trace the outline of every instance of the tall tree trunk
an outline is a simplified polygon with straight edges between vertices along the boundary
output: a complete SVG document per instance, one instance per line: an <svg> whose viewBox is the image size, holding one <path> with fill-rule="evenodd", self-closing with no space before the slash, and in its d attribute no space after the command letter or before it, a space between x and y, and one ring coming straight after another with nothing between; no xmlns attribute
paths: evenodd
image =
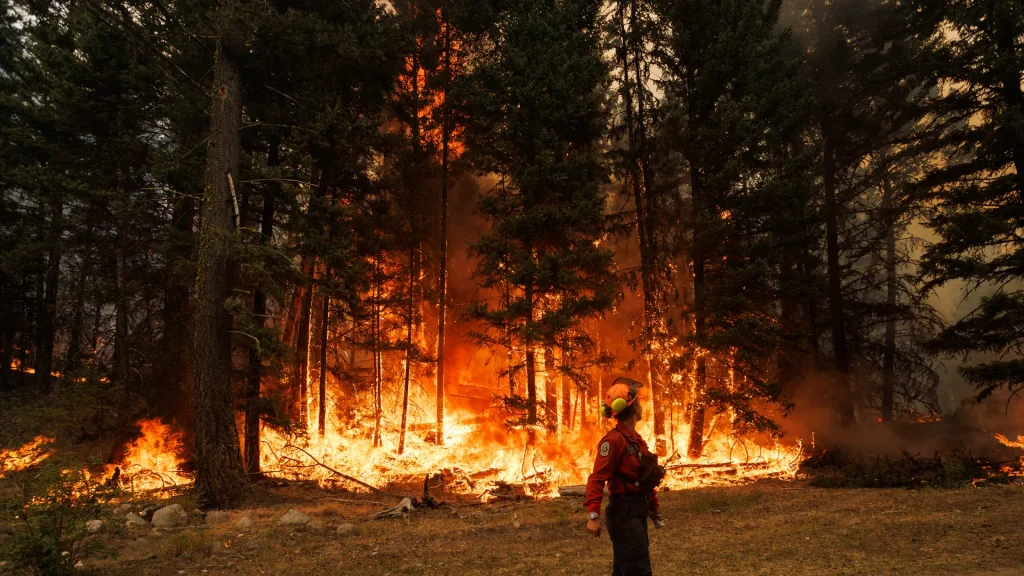
<svg viewBox="0 0 1024 576"><path fill-rule="evenodd" d="M247 381L245 395L244 464L249 475L261 475L260 433L261 401L261 389L263 370L261 347L257 346L249 349ZM279 190L279 184L271 182L264 194L259 244L265 246L272 242L275 216L276 200ZM253 297L253 315L257 324L265 329L268 325L266 296L259 286L255 286ZM275 168L280 162L278 141L272 141L269 148L267 165Z"/></svg>
<svg viewBox="0 0 1024 576"><path fill-rule="evenodd" d="M886 225L886 251L885 262L887 295L883 363L883 384L881 408L881 418L884 423L891 423L893 419L895 379L896 327L897 283L896 265L897 261L896 253L895 220L895 211L893 207L892 188L887 179L883 179L883 197L882 210Z"/></svg>
<svg viewBox="0 0 1024 576"><path fill-rule="evenodd" d="M545 421L548 428L557 430L559 424L558 401L558 391L556 377L556 363L554 348L546 347L543 351L545 394Z"/></svg>
<svg viewBox="0 0 1024 576"><path fill-rule="evenodd" d="M624 106L627 140L629 151L629 177L636 217L637 233L641 264L641 280L643 308L641 348L644 361L647 365L655 432L659 436L664 434L664 409L660 398L661 386L661 372L658 359L653 356L652 346L656 331L655 325L659 320L659 307L656 291L653 222L653 177L647 157L646 142L646 109L644 103L640 64L644 41L636 32L639 25L637 4L635 0L621 1L618 10L619 31L621 42L618 51ZM627 3L630 12L628 29L626 12Z"/></svg>
<svg viewBox="0 0 1024 576"><path fill-rule="evenodd" d="M163 308L163 332L160 339L161 361L162 367L156 385L158 390L156 405L164 408L176 421L186 424L185 429L190 430L194 429L191 400L194 392L194 373L191 330L189 325L192 312L191 283L177 274L170 266L166 272ZM181 194L172 207L171 222L179 248L175 249L173 258L183 261L188 261L193 259L194 231L197 209L193 194Z"/></svg>
<svg viewBox="0 0 1024 576"><path fill-rule="evenodd" d="M855 419L850 380L850 364L846 339L838 231L838 213L835 148L837 135L833 133L831 114L829 103L840 64L835 62L838 45L842 40L832 22L830 8L825 0L815 0L816 24L818 36L818 58L821 63L821 92L822 107L820 123L823 144L822 165L827 262L829 311L829 319L833 348L833 356L837 377L833 402L840 424L845 427L853 424Z"/></svg>
<svg viewBox="0 0 1024 576"><path fill-rule="evenodd" d="M844 427L854 424L854 411L850 386L850 366L845 329L844 308L838 234L838 208L836 196L834 142L827 124L823 131L823 181L825 200L824 204L826 224L828 288L830 317L834 359L838 378L835 404L840 422Z"/></svg>
<svg viewBox="0 0 1024 576"><path fill-rule="evenodd" d="M319 365L318 423L318 432L321 437L325 436L326 426L327 388L326 384L327 372L327 359L331 296L325 289L321 295L322 302L321 321L320 326ZM330 273L325 269L325 281Z"/></svg>
<svg viewBox="0 0 1024 576"><path fill-rule="evenodd" d="M538 423L537 406L537 396L536 375L534 343L527 338L524 342L525 351L526 373L527 380L528 424L532 426ZM527 323L532 324L534 317L534 298L532 281L527 279L525 289L525 297L527 308ZM530 332L529 328L526 332Z"/></svg>
<svg viewBox="0 0 1024 576"><path fill-rule="evenodd" d="M558 375L559 382L561 389L561 409L562 417L561 422L564 427L568 429L573 429L572 407L571 398L570 380L560 371ZM566 352L564 349L560 351L563 365L567 365L570 359L566 357Z"/></svg>
<svg viewBox="0 0 1024 576"><path fill-rule="evenodd" d="M698 164L690 159L690 179L693 215L692 214L693 231L692 235L695 341L701 351L697 358L695 380L689 405L690 427L690 435L688 445L688 458L695 459L701 456L703 449L703 436L705 416L705 390L707 378L706 343L705 261L705 239L703 235L703 223L712 217L707 213L709 209L702 173ZM687 104L688 119L691 126L696 126L698 122L696 106L692 99ZM694 72L692 66L687 68L687 84L692 88L695 84Z"/></svg>
<svg viewBox="0 0 1024 576"><path fill-rule="evenodd" d="M230 374L231 360L231 318L226 306L232 227L232 187L238 180L242 107L242 79L237 57L241 43L232 4L225 4L218 13L220 35L214 65L214 101L211 132L208 150L198 254L194 320L196 467L195 486L204 501L222 508L232 502L247 482L242 461L234 415Z"/></svg>
<svg viewBox="0 0 1024 576"><path fill-rule="evenodd" d="M1022 89L1022 62L1024 54L1018 53L1016 40L1024 31L1015 26L1015 22L1021 22L1020 12L1016 16L1016 21L1009 7L1012 2L1006 2L1003 14L997 14L992 18L996 25L996 42L997 50L1004 59L1005 65L1001 71L1001 86L1007 109L1007 118L1017 118L1016 124L1007 126L1006 130L1011 132L1008 139L1015 172L1015 181L1017 192L1017 202L1024 202L1024 124L1021 120L1024 115L1024 89Z"/></svg>
<svg viewBox="0 0 1024 576"><path fill-rule="evenodd" d="M299 423L304 433L308 429L309 419L308 409L309 401L309 347L312 306L313 288L312 279L310 285L305 287L299 321L297 338L296 355L294 375L296 388L298 392L298 415ZM311 270L316 268L314 263Z"/></svg>
<svg viewBox="0 0 1024 576"><path fill-rule="evenodd" d="M414 306L415 299L416 261L417 251L414 242L410 248L409 259L409 279L407 309L407 326L405 363L403 389L400 436L398 454L404 453L407 431L409 401L411 378L411 369L414 357L413 350Z"/></svg>
<svg viewBox="0 0 1024 576"><path fill-rule="evenodd" d="M375 412L374 447L382 446L382 418L383 414L382 403L383 384L380 322L381 318L381 297L380 256L376 255L374 262L373 283L373 312L371 320L372 341L373 345L374 383L374 406Z"/></svg>
<svg viewBox="0 0 1024 576"><path fill-rule="evenodd" d="M92 268L93 259L91 254L85 254L82 259L78 277L75 284L74 295L74 311L72 316L71 329L68 341L68 346L63 371L68 374L73 374L80 364L83 351L85 313L87 289L89 278ZM91 243L93 239L92 225L86 233L87 242Z"/></svg>
<svg viewBox="0 0 1024 576"><path fill-rule="evenodd" d="M51 213L45 236L50 247L47 256L45 270L45 286L38 318L35 366L34 366L37 389L42 394L48 394L51 390L56 314L61 261L63 252L61 239L63 228L63 201L56 199L51 206Z"/></svg>
<svg viewBox="0 0 1024 576"><path fill-rule="evenodd" d="M444 39L444 82L442 98L442 147L441 170L440 265L438 284L439 290L438 303L438 328L436 378L436 441L438 445L444 445L445 389L445 345L447 294L448 205L450 125L449 108L449 86L452 79L451 54L451 35L447 6L441 10Z"/></svg>

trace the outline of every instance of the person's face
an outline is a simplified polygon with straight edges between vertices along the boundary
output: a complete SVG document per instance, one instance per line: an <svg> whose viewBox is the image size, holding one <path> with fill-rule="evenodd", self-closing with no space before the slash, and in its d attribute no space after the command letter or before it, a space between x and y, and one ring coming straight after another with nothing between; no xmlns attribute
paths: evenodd
<svg viewBox="0 0 1024 576"><path fill-rule="evenodd" d="M636 421L639 422L643 420L643 405L638 399L635 404Z"/></svg>

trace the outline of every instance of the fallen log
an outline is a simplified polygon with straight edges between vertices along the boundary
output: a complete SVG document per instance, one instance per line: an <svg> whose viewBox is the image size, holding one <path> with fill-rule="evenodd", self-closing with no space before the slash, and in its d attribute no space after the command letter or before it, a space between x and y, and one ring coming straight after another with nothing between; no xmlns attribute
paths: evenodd
<svg viewBox="0 0 1024 576"><path fill-rule="evenodd" d="M586 485L569 485L567 486L559 486L557 489L560 497L566 498L569 497L584 497L586 492Z"/></svg>

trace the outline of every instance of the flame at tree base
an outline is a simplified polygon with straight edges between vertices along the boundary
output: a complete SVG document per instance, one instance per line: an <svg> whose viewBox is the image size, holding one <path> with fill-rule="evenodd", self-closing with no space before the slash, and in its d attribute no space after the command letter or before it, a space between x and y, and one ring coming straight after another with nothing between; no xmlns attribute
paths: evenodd
<svg viewBox="0 0 1024 576"><path fill-rule="evenodd" d="M468 412L455 412L446 417L446 438L443 447L434 443L429 424L413 425L407 435L405 451L399 455L397 431L385 432L375 446L372 424L335 427L321 437L315 430L303 435L286 433L264 424L261 434L261 468L265 476L295 481L313 481L326 488L366 492L369 486L383 489L395 485L421 484L425 478L443 474L446 492L490 499L496 487L517 487L523 495L540 498L557 496L559 486L584 484L591 470L597 445L606 428L593 426L583 431L571 430L556 434L544 429L506 429L504 425L480 420L479 416ZM802 460L802 444L761 446L747 439L724 438L707 442L704 455L695 462L675 455L664 462L669 471L663 486L671 490L747 483L764 478L793 479ZM125 456L118 465L108 465L104 478L113 478L125 489L143 491L178 487L192 483L191 474L182 471L182 435L156 419L140 421L141 436L127 446ZM689 431L680 429L668 442L669 446L683 445ZM645 438L652 438L644 422L638 429Z"/></svg>
<svg viewBox="0 0 1024 576"><path fill-rule="evenodd" d="M314 480L323 486L363 491L364 487L339 476L335 470L376 487L422 482L425 477L444 474L446 491L459 494L473 494L486 499L496 485L520 485L525 495L537 497L557 497L559 486L584 484L592 468L597 445L605 430L595 427L585 431L562 431L558 434L543 430L506 429L483 421L471 413L457 413L447 416L445 445L439 446L431 441L432 433L421 437L408 432L405 453L397 454L397 433L385 434L378 446L374 445L372 429L352 428L341 431L329 431L323 436L313 432L305 436L285 434L264 426L261 466L268 476L294 480ZM739 484L765 478L793 479L802 460L802 444L762 447L748 440L731 438L708 443L704 456L695 462L675 456L665 463L670 471L663 486L669 490ZM674 436L680 446L689 432L683 429Z"/></svg>

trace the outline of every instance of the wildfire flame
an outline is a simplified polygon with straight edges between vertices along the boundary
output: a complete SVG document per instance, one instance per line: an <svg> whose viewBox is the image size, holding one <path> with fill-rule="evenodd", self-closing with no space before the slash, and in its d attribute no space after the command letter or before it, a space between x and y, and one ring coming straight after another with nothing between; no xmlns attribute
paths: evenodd
<svg viewBox="0 0 1024 576"><path fill-rule="evenodd" d="M1008 447L1024 449L1024 436L1018 436L1016 440L1012 440L1002 434L994 433L993 437L1002 444Z"/></svg>
<svg viewBox="0 0 1024 576"><path fill-rule="evenodd" d="M183 451L182 435L157 419L144 419L139 422L141 436L127 446L125 455L120 464L107 466L105 478L110 479L117 475L117 481L124 487L141 491L158 489L190 483L193 478L180 470L181 458Z"/></svg>
<svg viewBox="0 0 1024 576"><path fill-rule="evenodd" d="M0 478L4 477L5 473L20 471L39 464L53 453L48 449L48 445L55 441L53 437L41 435L20 447L11 449L0 449Z"/></svg>

